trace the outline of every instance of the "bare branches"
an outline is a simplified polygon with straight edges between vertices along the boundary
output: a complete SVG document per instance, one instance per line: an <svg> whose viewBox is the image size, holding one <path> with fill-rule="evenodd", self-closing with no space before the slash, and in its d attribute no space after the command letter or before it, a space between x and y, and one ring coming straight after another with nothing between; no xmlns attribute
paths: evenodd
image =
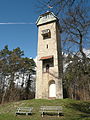
<svg viewBox="0 0 90 120"><path fill-rule="evenodd" d="M87 16L87 12L85 8L85 10L81 7L83 6L77 5L79 6L75 6L72 10L72 12L69 8L69 10L64 18L62 18L62 20L61 24L63 32L66 36L67 40L65 38L65 41L72 42L73 45L73 43L76 44L79 48L79 52L82 54L83 58L86 57L84 52L83 52L85 37L87 36L89 28L90 28L90 18L88 17ZM76 52L78 51L76 50L75 50Z"/></svg>
<svg viewBox="0 0 90 120"><path fill-rule="evenodd" d="M79 0L79 1L78 0L47 0L46 2L45 0L38 0L39 5L38 6L40 6L40 7L38 7L42 11L42 10L49 10L49 11L54 11L56 15L60 15L62 11L64 12L65 11L66 12L68 9L73 8L73 6L75 6L77 4L81 3L81 2L84 2L85 0ZM43 11L43 12L46 12L46 11ZM40 7L42 7L40 8ZM41 4L41 5L40 4ZM50 7L49 7L50 6Z"/></svg>

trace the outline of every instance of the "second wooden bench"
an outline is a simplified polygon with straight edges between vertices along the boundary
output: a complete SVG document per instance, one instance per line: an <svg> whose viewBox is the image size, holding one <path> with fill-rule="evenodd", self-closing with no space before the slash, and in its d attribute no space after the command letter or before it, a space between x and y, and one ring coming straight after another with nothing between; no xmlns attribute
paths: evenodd
<svg viewBox="0 0 90 120"><path fill-rule="evenodd" d="M62 108L62 106L41 106L40 110L42 117L43 117L45 113L57 113L59 118L59 115L63 113Z"/></svg>

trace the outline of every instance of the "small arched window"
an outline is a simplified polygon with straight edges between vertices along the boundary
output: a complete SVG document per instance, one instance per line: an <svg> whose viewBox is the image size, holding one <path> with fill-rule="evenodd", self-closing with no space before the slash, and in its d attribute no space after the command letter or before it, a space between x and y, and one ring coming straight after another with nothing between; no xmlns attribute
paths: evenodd
<svg viewBox="0 0 90 120"><path fill-rule="evenodd" d="M49 72L49 64L47 64L46 67L46 72Z"/></svg>

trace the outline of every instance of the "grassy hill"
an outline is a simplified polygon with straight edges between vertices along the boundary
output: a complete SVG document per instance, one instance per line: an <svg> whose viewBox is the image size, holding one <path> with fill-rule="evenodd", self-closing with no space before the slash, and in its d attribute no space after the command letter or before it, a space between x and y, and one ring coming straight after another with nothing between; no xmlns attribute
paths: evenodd
<svg viewBox="0 0 90 120"><path fill-rule="evenodd" d="M46 120L60 120L58 119L63 120L90 120L90 101L85 102L83 101L79 101L68 99L58 100L60 99L56 100L43 100L37 99L39 100L32 99L34 100L27 100L15 102L5 104L1 105L0 106L0 120L43 120L41 119ZM40 110L40 106L44 106L42 105L46 105L50 106L48 105L54 106L59 105L57 106L62 105L63 107L64 115L59 117L59 118L56 116L50 116L45 115L43 119L41 116L39 110ZM33 110L33 115L25 116L26 115L21 115L15 116L15 112L18 106L19 107L30 107L31 105L34 109Z"/></svg>

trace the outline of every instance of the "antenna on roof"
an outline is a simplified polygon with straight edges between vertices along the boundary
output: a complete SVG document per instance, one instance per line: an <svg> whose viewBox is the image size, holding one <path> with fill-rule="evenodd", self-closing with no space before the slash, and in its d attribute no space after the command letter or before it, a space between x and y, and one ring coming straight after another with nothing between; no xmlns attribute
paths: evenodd
<svg viewBox="0 0 90 120"><path fill-rule="evenodd" d="M46 6L50 9L54 8L52 6L48 5Z"/></svg>
<svg viewBox="0 0 90 120"><path fill-rule="evenodd" d="M49 10L48 11L48 12L54 7L49 5L49 3L47 6Z"/></svg>

